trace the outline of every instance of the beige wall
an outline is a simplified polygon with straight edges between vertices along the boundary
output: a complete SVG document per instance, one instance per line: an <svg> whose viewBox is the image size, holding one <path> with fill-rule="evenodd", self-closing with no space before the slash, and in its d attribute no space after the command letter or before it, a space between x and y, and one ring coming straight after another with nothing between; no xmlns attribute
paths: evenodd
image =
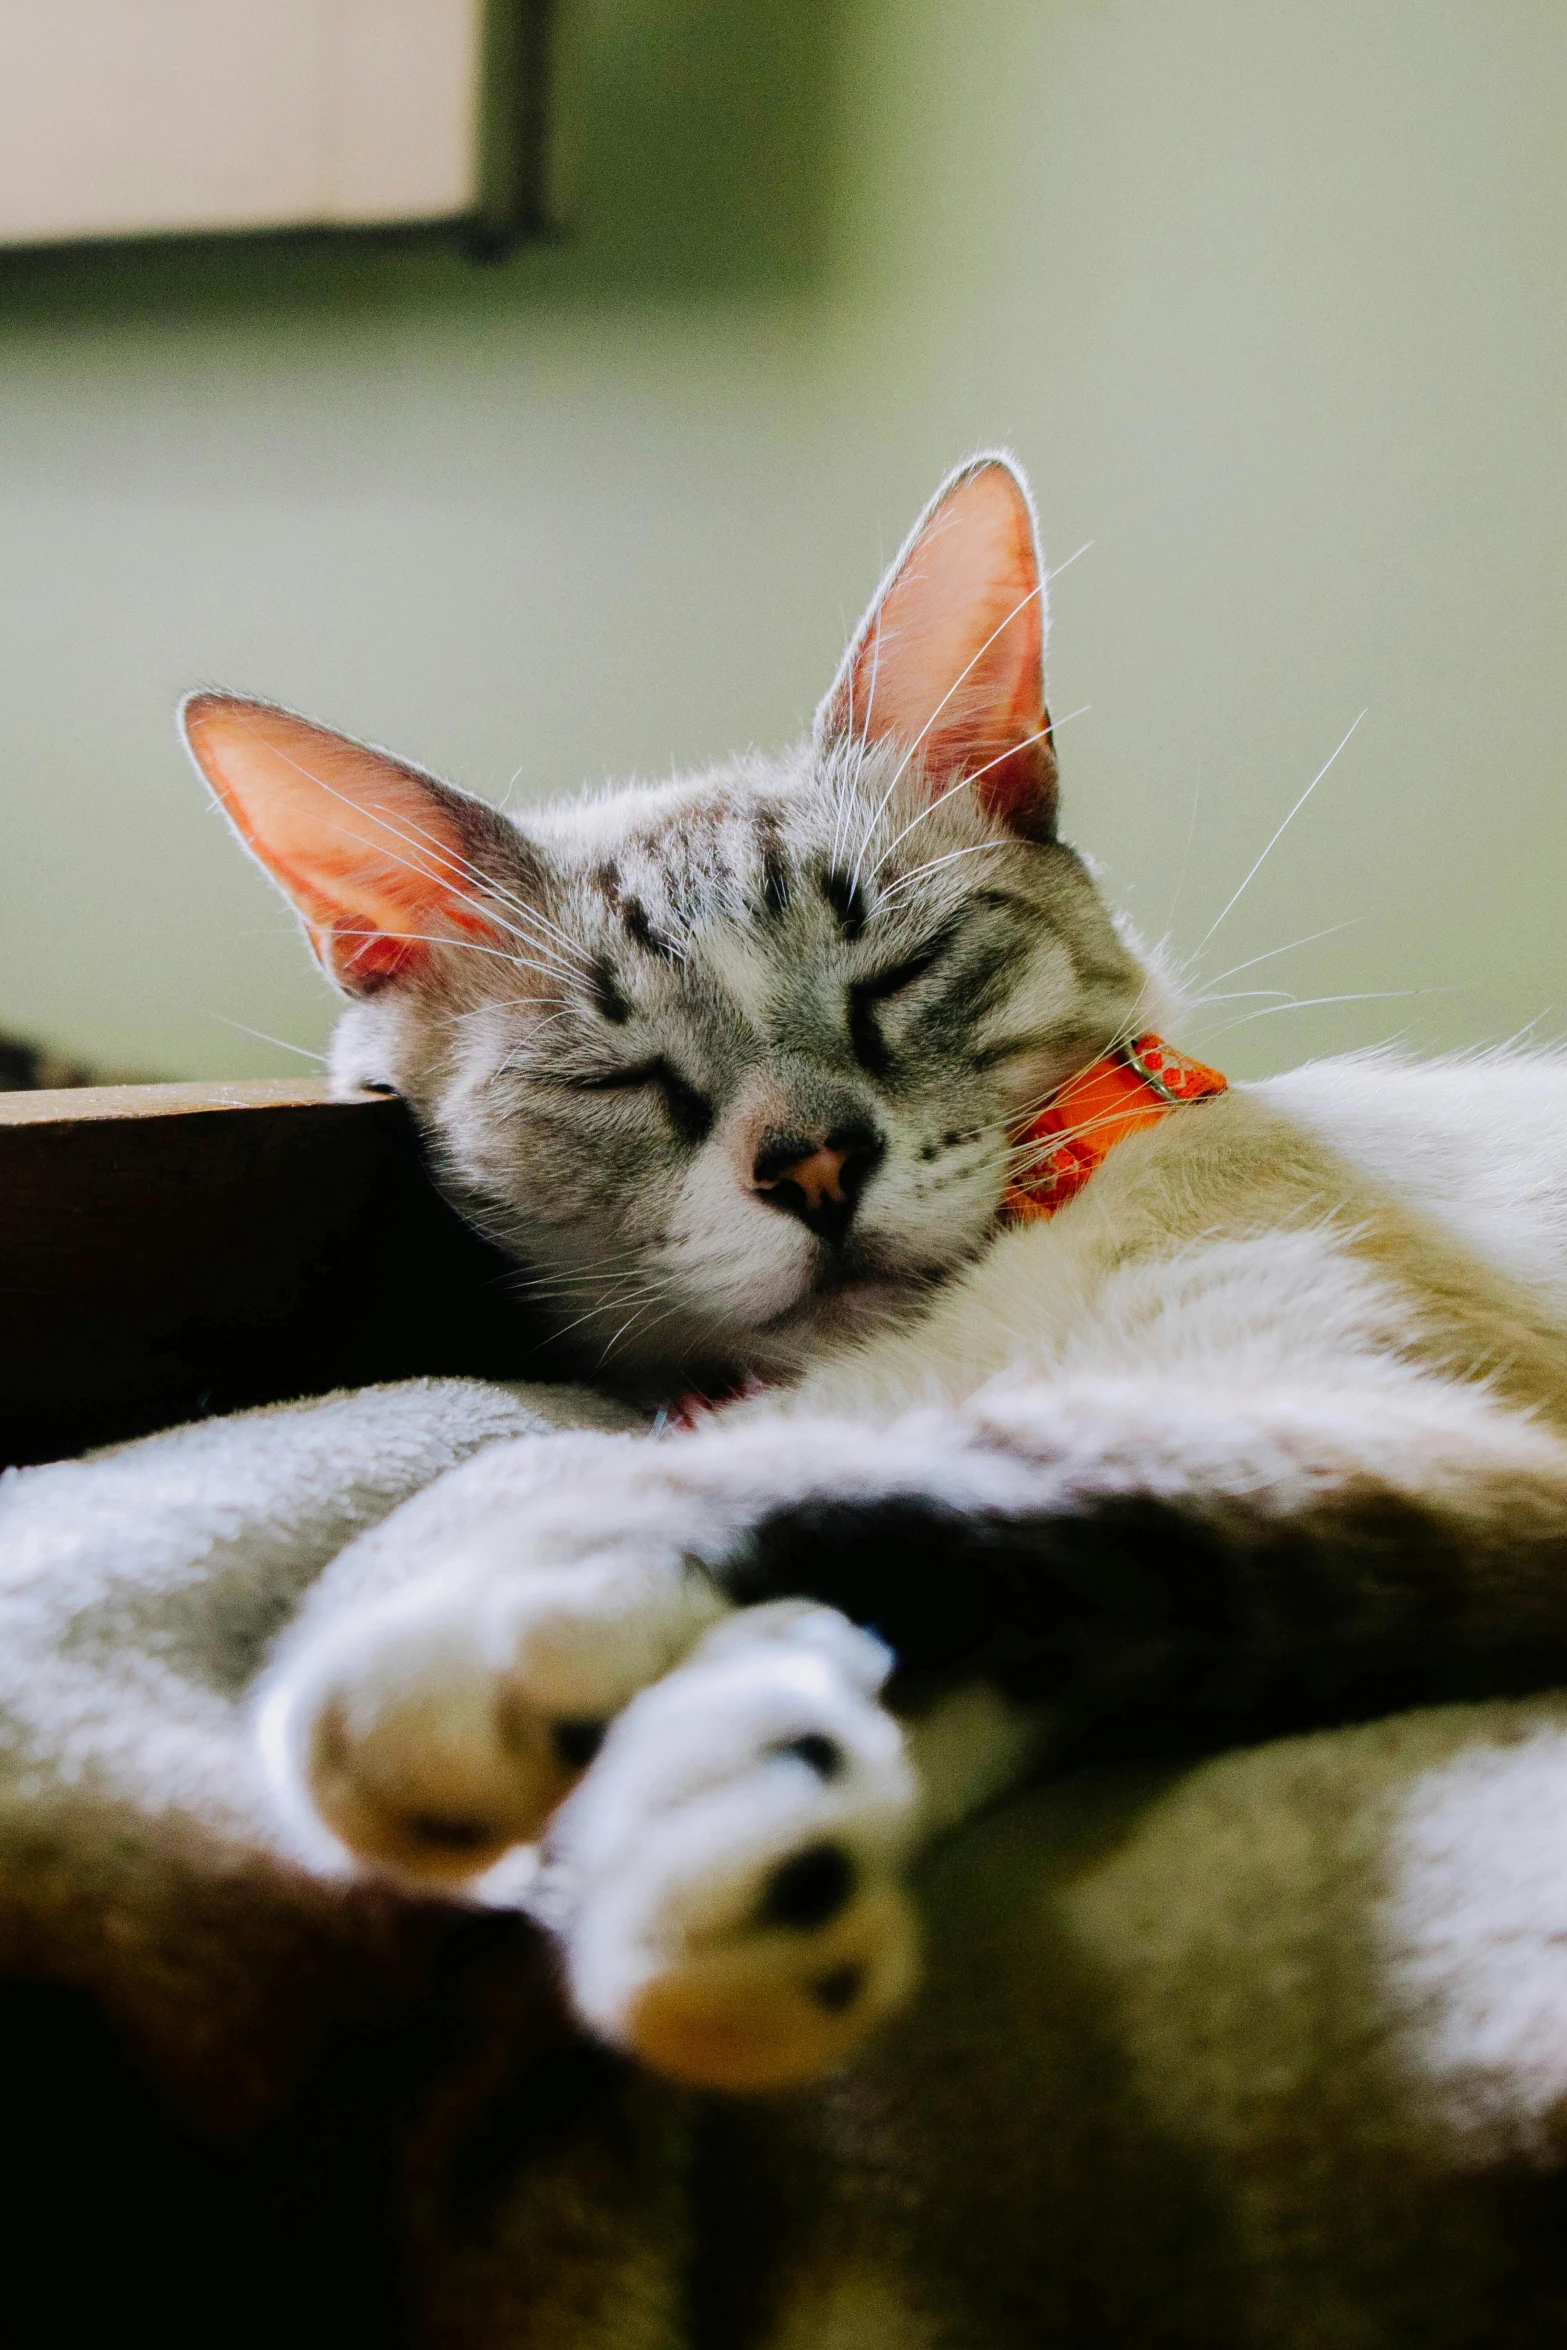
<svg viewBox="0 0 1567 2350"><path fill-rule="evenodd" d="M319 1046L331 1009L281 908L210 817L170 741L169 705L189 682L222 681L297 703L517 802L633 767L656 773L801 724L880 563L943 468L977 442L1010 442L1032 469L1052 558L1095 542L1058 583L1052 700L1062 713L1069 823L1146 926L1192 948L1361 707L1370 715L1201 959L1208 974L1338 921L1356 926L1219 985L1374 996L1224 1027L1276 998L1219 1005L1194 1032L1239 1070L1394 1033L1441 1044L1561 1024L1563 437L1567 10L1544 0L591 0L572 12L566 80L580 137L577 236L485 272L445 253L391 248L11 261L0 268L0 1019L157 1071L255 1073L300 1066L222 1020Z"/></svg>

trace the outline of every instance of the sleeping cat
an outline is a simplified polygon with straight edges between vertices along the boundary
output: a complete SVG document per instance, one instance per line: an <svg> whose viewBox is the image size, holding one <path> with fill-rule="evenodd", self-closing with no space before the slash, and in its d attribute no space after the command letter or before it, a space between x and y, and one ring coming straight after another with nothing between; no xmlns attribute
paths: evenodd
<svg viewBox="0 0 1567 2350"><path fill-rule="evenodd" d="M294 900L321 965L352 1000L333 1047L335 1082L394 1089L411 1104L448 1193L526 1266L588 1364L672 1406L651 1432L570 1432L490 1445L345 1553L311 1590L262 1681L257 1734L296 1848L313 1862L530 1906L560 1932L576 2006L599 2033L685 2080L747 2089L830 2068L907 1990L917 1959L901 1874L910 1846L1041 1757L1223 1744L1431 1700L1567 1681L1567 1065L1545 1056L1406 1068L1373 1056L1229 1090L1160 1041L1168 1010L1157 976L1056 827L1056 763L1043 692L1045 593L1027 487L1006 458L979 456L945 482L891 568L800 748L509 819L406 764L261 703L203 692L183 712L191 750L249 848Z"/></svg>

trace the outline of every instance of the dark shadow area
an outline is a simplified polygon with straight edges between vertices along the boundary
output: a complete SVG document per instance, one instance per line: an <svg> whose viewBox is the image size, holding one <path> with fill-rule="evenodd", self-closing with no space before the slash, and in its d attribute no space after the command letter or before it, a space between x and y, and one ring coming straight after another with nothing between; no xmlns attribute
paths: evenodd
<svg viewBox="0 0 1567 2350"><path fill-rule="evenodd" d="M1 2304L7 2350L67 2350L137 2338L170 2350L395 2350L411 2338L413 2306L444 2260L458 2266L483 2233L466 2208L482 2176L502 2201L582 2135L615 2134L623 2066L575 2038L561 2014L543 1941L517 1919L455 1915L414 1926L407 1947L427 1946L398 1999L358 2001L372 2012L336 2014L298 2084L267 2118L234 2128L191 2121L162 2093L91 1996L50 1980L0 1982L0 2055L11 2157L0 2215Z"/></svg>
<svg viewBox="0 0 1567 2350"><path fill-rule="evenodd" d="M83 1104L82 1114L0 1128L8 1220L0 1234L0 1463L37 1462L250 1405L400 1377L443 1374L513 1378L544 1375L542 1326L517 1301L517 1266L473 1232L433 1187L404 1105L391 1100L201 1109L169 1115L94 1117L92 1094L49 1098Z"/></svg>
<svg viewBox="0 0 1567 2350"><path fill-rule="evenodd" d="M445 229L240 236L0 253L0 328L31 323L93 327L146 318L182 322L243 316L369 316L381 310L497 315L539 303L556 308L791 290L809 283L824 261L830 193L835 60L845 0L592 0L556 25L549 133L565 153L566 190L560 226L493 264L466 250L463 231Z"/></svg>
<svg viewBox="0 0 1567 2350"><path fill-rule="evenodd" d="M237 2350L288 2342L303 2350L389 2350L403 2338L401 2253L390 2214L393 2116L367 2054L288 2123L241 2147L207 2139L177 2118L126 2059L112 2030L84 1996L54 1984L7 1984L0 1992L0 2024L12 2159L0 2235L5 2267L6 2340L16 2350L140 2338L177 2350L219 2340Z"/></svg>

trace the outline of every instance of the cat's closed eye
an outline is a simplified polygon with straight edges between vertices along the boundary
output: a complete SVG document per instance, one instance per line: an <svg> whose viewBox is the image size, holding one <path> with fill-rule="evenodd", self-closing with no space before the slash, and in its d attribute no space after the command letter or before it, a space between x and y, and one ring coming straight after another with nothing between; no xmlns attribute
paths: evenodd
<svg viewBox="0 0 1567 2350"><path fill-rule="evenodd" d="M903 992L931 969L952 943L953 931L949 924L923 946L897 964L870 978L851 984L850 995L869 1001L883 1001Z"/></svg>
<svg viewBox="0 0 1567 2350"><path fill-rule="evenodd" d="M871 1075L884 1074L890 1065L890 1055L876 1016L876 1007L907 991L935 965L953 941L950 925L914 953L879 974L851 983L848 989L848 1024L851 1045L861 1066Z"/></svg>
<svg viewBox="0 0 1567 2350"><path fill-rule="evenodd" d="M603 1093L656 1092L679 1138L693 1145L702 1142L712 1130L714 1111L711 1099L682 1076L662 1055L648 1061L590 1075L577 1075L567 1080L572 1090Z"/></svg>

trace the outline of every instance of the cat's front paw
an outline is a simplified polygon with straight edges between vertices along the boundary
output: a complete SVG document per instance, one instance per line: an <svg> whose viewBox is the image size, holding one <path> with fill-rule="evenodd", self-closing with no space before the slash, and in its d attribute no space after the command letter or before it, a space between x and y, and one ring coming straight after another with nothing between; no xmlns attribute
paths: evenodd
<svg viewBox="0 0 1567 2350"><path fill-rule="evenodd" d="M258 1733L267 1776L298 1841L322 1861L343 1853L417 1886L465 1887L516 1845L532 1843L596 1754L610 1721L636 1692L668 1671L727 1609L713 1585L699 1573L641 1563L624 1552L557 1565L518 1565L511 1536L500 1559L467 1557L284 1647L260 1694Z"/></svg>
<svg viewBox="0 0 1567 2350"><path fill-rule="evenodd" d="M700 2087L748 2091L779 2088L829 2072L911 1988L917 1970L915 1924L900 1872L913 1835L918 1793L898 1725L876 1700L891 1659L880 1643L829 1609L787 1602L744 1610L709 1633L679 1668L635 1697L614 1723L593 1766L553 1820L530 1904L562 1938L571 1995L584 2020L602 2036L670 2076Z"/></svg>

